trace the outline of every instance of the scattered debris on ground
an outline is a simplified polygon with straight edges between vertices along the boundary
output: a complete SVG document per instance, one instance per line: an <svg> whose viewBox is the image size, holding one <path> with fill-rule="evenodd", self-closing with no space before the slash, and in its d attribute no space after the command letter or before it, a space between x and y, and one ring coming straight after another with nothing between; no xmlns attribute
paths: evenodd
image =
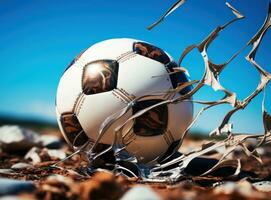
<svg viewBox="0 0 271 200"><path fill-rule="evenodd" d="M198 169L203 169L222 153L218 151L211 152L208 156L191 162L186 171L186 176L180 181L176 183L150 183L134 178L129 178L122 175L115 175L108 171L102 170L93 174L89 174L86 169L87 163L81 160L79 155L75 155L55 167L52 165L66 156L72 154L72 152L61 138L60 133L54 131L54 137L58 143L57 148L51 149L46 145L39 142L37 146L30 145L26 148L15 151L11 148L5 148L5 144L1 143L0 164L0 195L12 197L15 199L44 199L48 200L55 199L120 199L124 200L131 199L152 199L150 200L169 199L206 199L210 198L215 199L270 199L271 193L271 145L264 145L260 151L263 163L260 163L252 157L248 157L237 150L231 154L231 159L240 159L242 163L242 169L238 176L223 176L220 174L231 173L229 168L222 168L215 172L204 176L200 176L195 173ZM184 142L180 151L185 151L187 147L190 151L199 147L204 143L204 140L195 139L188 137ZM37 142L44 136L34 133ZM19 130L22 130L18 126L14 131ZM21 143L26 143L22 139Z"/></svg>

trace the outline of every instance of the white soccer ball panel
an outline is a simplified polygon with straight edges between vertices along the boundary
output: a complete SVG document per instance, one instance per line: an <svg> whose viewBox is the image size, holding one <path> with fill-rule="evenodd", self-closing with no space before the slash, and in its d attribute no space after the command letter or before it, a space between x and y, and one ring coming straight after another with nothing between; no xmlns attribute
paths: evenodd
<svg viewBox="0 0 271 200"><path fill-rule="evenodd" d="M126 106L127 104L123 102L119 99L113 95L112 91L102 93L90 95L86 95L83 101L80 106L80 110L78 110L76 114L79 121L83 129L87 136L95 141L99 133L100 127L106 118L115 113ZM122 122L124 121L120 119L120 121L109 129L110 134L106 133L104 137L102 138L101 143L108 144L112 144L114 138L112 133L114 132L114 128ZM128 116L123 116L123 119ZM132 115L129 112L128 115Z"/></svg>
<svg viewBox="0 0 271 200"><path fill-rule="evenodd" d="M166 91L172 87L170 80L164 65L163 64L149 58L139 55L137 55L123 62L119 63L118 83L117 86L120 89L124 89L128 93L137 97L148 94L152 94L158 92ZM158 77L152 77L154 76L160 76Z"/></svg>
<svg viewBox="0 0 271 200"><path fill-rule="evenodd" d="M83 64L84 65L88 63L93 61L109 59L112 60L116 60L129 52L133 52L133 43L137 41L137 40L125 38L120 38L118 39L111 39L100 42L95 44L89 48L83 53L79 59L79 62Z"/></svg>
<svg viewBox="0 0 271 200"><path fill-rule="evenodd" d="M57 108L59 113L72 112L75 104L78 97L81 93L82 91L81 82L82 72L83 72L82 68L79 68L74 65L67 69L61 78L58 87L57 91L56 102Z"/></svg>
<svg viewBox="0 0 271 200"><path fill-rule="evenodd" d="M171 133L175 141L180 139L182 136L182 135L186 129L190 124L192 122L193 116L193 106L192 102L179 102L181 103L173 104L168 104L168 114L169 112L168 119L168 129Z"/></svg>

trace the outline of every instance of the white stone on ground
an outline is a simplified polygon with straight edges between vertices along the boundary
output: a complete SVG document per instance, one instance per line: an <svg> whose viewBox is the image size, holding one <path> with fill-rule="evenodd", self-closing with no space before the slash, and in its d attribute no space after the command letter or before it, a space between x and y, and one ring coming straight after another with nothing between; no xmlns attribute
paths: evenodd
<svg viewBox="0 0 271 200"><path fill-rule="evenodd" d="M137 185L139 186L135 186L125 193L121 199L122 200L139 200L137 199L144 200L161 200L161 199L150 187L146 186Z"/></svg>
<svg viewBox="0 0 271 200"><path fill-rule="evenodd" d="M26 163L19 162L21 163L17 163L11 166L11 169L15 169L13 170L20 169L33 168L33 165Z"/></svg>
<svg viewBox="0 0 271 200"><path fill-rule="evenodd" d="M11 152L9 151L14 151L29 150L31 147L40 145L40 142L38 134L32 131L18 126L12 125L6 125L1 127L0 128L0 148L4 151Z"/></svg>

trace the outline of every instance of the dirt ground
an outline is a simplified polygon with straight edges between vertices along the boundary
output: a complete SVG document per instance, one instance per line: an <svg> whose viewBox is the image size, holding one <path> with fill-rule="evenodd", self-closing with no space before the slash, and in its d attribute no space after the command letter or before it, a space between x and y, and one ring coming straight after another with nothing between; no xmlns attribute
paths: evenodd
<svg viewBox="0 0 271 200"><path fill-rule="evenodd" d="M139 185L151 187L154 192L162 199L168 200L187 199L205 199L221 199L225 200L230 199L271 199L271 185L267 185L271 182L271 145L267 145L260 149L263 162L262 164L255 160L254 158L248 157L239 152L235 152L233 157L241 158L242 168L241 173L237 176L227 176L229 169L221 169L215 173L204 176L199 176L196 169L203 169L206 164L204 160L191 165L180 182L176 183L147 183L135 178L129 178L122 176L116 176L109 172L98 172L94 174L89 174L86 169L86 163L81 161L80 157L76 155L62 163L59 164L57 168L50 166L60 159L48 155L45 151L38 152L42 162L34 164L30 167L19 169L14 169L10 172L0 172L0 177L3 177L22 180L30 180L34 182L36 189L31 192L17 194L17 197L23 199L47 199L45 200L57 199L119 199L132 188ZM0 154L0 169L9 169L15 164L21 162L31 164L31 160L24 158L26 152L15 152L11 153L2 151ZM180 150L184 152L194 147L200 146L205 141L201 139L191 137L185 140L183 146ZM45 130L42 134L51 134L60 136L59 132L55 130ZM64 141L61 149L68 154L72 153ZM144 193L142 197L134 199L144 199Z"/></svg>

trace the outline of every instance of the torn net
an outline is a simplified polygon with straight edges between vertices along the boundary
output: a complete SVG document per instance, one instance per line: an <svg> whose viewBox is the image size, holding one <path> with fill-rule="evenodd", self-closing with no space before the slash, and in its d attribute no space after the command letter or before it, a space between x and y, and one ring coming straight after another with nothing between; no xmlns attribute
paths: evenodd
<svg viewBox="0 0 271 200"><path fill-rule="evenodd" d="M107 118L101 126L97 140L95 142L89 141L79 148L76 148L74 154L80 153L90 162L90 170L95 171L92 164L105 154L110 151L114 152L115 163L108 164L111 170L119 173L123 173L140 178L144 181L174 182L182 179L185 169L193 160L220 148L223 148L223 155L219 158L217 163L213 165L207 170L201 173L202 176L209 174L218 169L227 166L233 166L235 171L231 176L237 176L241 170L241 163L239 159L230 159L229 156L235 149L240 148L246 155L254 157L257 161L262 162L261 158L257 152L257 148L263 145L271 142L271 116L265 108L265 95L263 95L262 106L262 111L264 131L263 135L254 135L242 133L232 133L231 117L238 111L245 109L248 104L257 96L265 90L271 79L271 74L258 64L255 59L260 45L265 34L271 25L271 4L269 3L267 15L262 27L258 31L245 45L222 64L215 64L209 57L208 52L208 48L223 30L235 22L246 18L238 10L228 3L225 4L233 14L233 18L223 25L217 26L202 42L188 46L181 55L179 61L179 68L174 68L173 72L168 74L179 73L187 70L182 67L182 62L189 53L193 50L198 50L204 62L204 72L201 80L195 80L184 83L171 90L154 92L154 93L135 98L122 109ZM186 130L179 135L183 135L180 143L176 150L180 147L189 130L194 124L203 112L215 106L222 104L228 104L233 107L225 116L223 120L215 130L211 131L210 136L226 134L226 139L219 141L213 141L206 144L199 149L195 151L180 155L174 159L167 160L171 155L166 158L157 164L156 160L151 161L148 165L156 163L152 168L147 167L138 163L137 158L126 151L123 136L130 131L132 127L124 129L126 125L133 124L135 119L154 108L167 104L176 104L185 101L192 101L192 102L205 105L195 116L193 120ZM227 89L220 83L219 78L226 67L230 63L245 49L251 47L251 50L246 58L250 64L248 67L254 67L258 71L260 78L259 84L251 94L242 100L237 98L235 93ZM137 112L120 125L115 130L115 137L111 146L101 151L96 151L101 139L110 127L129 111L130 111L135 103L146 97L154 97L162 94L166 95L167 99ZM208 101L192 100L193 95L205 86L211 87L215 91L221 91L225 94L223 98L215 101ZM161 18L147 28L150 30L159 24L170 14L186 2L183 0L179 0L169 8ZM193 89L188 93L177 98L174 98L175 94L187 87L194 85ZM252 149L248 147L246 143L251 139L257 141ZM136 169L136 172L130 169Z"/></svg>

